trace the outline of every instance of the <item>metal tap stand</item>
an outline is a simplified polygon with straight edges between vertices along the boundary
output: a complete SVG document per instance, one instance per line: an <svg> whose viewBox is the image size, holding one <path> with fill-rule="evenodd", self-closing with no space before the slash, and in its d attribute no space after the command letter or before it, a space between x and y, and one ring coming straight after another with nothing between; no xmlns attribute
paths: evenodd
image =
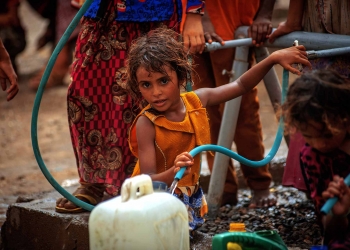
<svg viewBox="0 0 350 250"><path fill-rule="evenodd" d="M208 204L209 216L213 217L217 214L218 206L221 202L221 197L224 190L224 181L226 178L227 171L230 158L223 154L216 154L214 158L213 169L211 176L209 185L208 200ZM219 136L218 141L218 145L231 149L232 143L234 137L240 105L242 97L241 96L236 98L225 103L223 115L223 120L226 121L221 123ZM232 77L230 78L230 82L235 80L239 78L243 73L247 71L249 65L248 60L249 47L245 46L236 48L235 57L232 69ZM215 166L217 166L216 169L219 171L213 171L215 170ZM220 132L225 131L224 133Z"/></svg>
<svg viewBox="0 0 350 250"><path fill-rule="evenodd" d="M297 31L283 36L276 39L273 45L267 41L264 45L267 47L284 48L292 46L293 42L297 40L309 50L315 50L338 48L331 53L327 51L323 54L332 55L338 55L350 52L350 36ZM220 207L221 199L224 189L224 185L230 158L224 154L216 153L215 157L209 185L207 200L209 212L208 215L212 218L216 216ZM223 46L215 42L206 46L206 51L211 51L221 49L237 47L234 61L232 69L233 76L230 81L238 79L248 68L248 56L249 46L252 46L252 38L244 38L225 42ZM242 97L226 102L225 106L218 140L218 145L231 149L236 127L241 98ZM264 83L266 87L269 97L274 108L276 111L276 103L281 103L281 86L274 68L272 68L264 78ZM269 55L265 47L255 48L257 63ZM235 33L235 37L247 37L248 26L244 26L237 29ZM314 56L318 52L310 51L309 57ZM285 137L287 144L289 140Z"/></svg>

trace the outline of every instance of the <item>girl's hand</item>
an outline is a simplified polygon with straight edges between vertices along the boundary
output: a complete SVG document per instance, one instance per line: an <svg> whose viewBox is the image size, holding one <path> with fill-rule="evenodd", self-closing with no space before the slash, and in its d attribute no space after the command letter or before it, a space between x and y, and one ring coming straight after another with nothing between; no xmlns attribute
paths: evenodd
<svg viewBox="0 0 350 250"><path fill-rule="evenodd" d="M330 182L328 187L327 190L322 193L322 197L326 200L330 198L337 197L338 197L338 200L332 209L332 213L337 216L345 216L348 214L350 207L350 188L344 183L344 179L340 177L337 175L335 175L332 182Z"/></svg>
<svg viewBox="0 0 350 250"><path fill-rule="evenodd" d="M177 156L174 162L174 167L175 165L174 172L177 173L180 169L182 167L186 167L186 169L184 173L184 175L191 173L191 167L194 163L193 157L187 152L184 152Z"/></svg>
<svg viewBox="0 0 350 250"><path fill-rule="evenodd" d="M216 35L215 29L211 21L207 11L206 11L203 16L202 18L202 22L204 33L205 41L207 41L210 45L213 41L218 42L223 45L224 45L224 42L222 38L217 34Z"/></svg>
<svg viewBox="0 0 350 250"><path fill-rule="evenodd" d="M310 68L311 70L311 64L308 60L306 50L304 46L300 45L276 51L271 54L272 58L273 59L275 64L279 64L286 69L295 74L299 75L302 73L297 69L292 67L291 65L295 63L297 64L299 63L304 65Z"/></svg>
<svg viewBox="0 0 350 250"><path fill-rule="evenodd" d="M201 21L202 16L198 14L188 13L187 13L185 22L182 35L185 48L186 51L190 50L192 54L193 53L202 53L205 47L205 42L203 29Z"/></svg>

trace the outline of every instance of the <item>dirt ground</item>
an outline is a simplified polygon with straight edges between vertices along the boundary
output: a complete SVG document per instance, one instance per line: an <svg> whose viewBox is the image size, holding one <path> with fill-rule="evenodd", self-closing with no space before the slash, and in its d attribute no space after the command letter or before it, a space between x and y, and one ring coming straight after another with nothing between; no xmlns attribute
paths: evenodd
<svg viewBox="0 0 350 250"><path fill-rule="evenodd" d="M6 102L4 93L0 91L0 134L1 138L0 145L0 199L6 196L14 196L52 190L53 189L42 173L34 156L31 139L31 125L33 104L37 94L28 88L28 81L41 67L45 66L51 53L50 44L39 51L35 49L36 41L45 28L47 22L31 10L26 1L22 1L20 12L27 35L27 49L17 57L20 93L10 102ZM47 168L57 182L64 185L76 181L78 177L68 127L66 107L66 98L67 84L57 87L45 90L40 105L38 120L37 135L40 153ZM259 87L259 96L261 103L261 114L266 152L274 140L277 122L271 122L274 118L273 111L262 83ZM287 151L284 141L276 156L285 156ZM281 70L277 68L279 76Z"/></svg>
<svg viewBox="0 0 350 250"><path fill-rule="evenodd" d="M0 196L27 194L43 191L53 190L51 186L42 173L35 159L31 143L31 124L33 105L36 93L28 88L28 81L41 67L45 66L51 51L49 45L36 52L35 45L38 37L44 30L46 23L44 19L39 18L30 8L24 0L20 9L24 26L27 32L27 49L19 55L17 59L20 90L17 96L11 102L6 102L5 95L1 90L0 97L0 134L1 138L0 147ZM67 86L63 86L45 90L42 99L39 112L37 133L41 155L48 169L52 175L60 184L65 180L77 178L77 172L75 167L75 161L70 141L66 111L66 96Z"/></svg>

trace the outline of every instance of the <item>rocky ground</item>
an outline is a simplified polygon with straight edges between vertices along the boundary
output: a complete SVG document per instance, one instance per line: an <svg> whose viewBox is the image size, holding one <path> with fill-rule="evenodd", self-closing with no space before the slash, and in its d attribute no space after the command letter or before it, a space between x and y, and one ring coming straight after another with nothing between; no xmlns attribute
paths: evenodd
<svg viewBox="0 0 350 250"><path fill-rule="evenodd" d="M38 166L33 153L30 134L33 104L37 94L30 90L27 85L28 80L45 64L51 51L49 45L39 52L34 49L36 40L45 27L46 23L31 11L23 0L20 14L27 20L22 24L27 28L28 48L18 57L20 90L19 94L10 102L6 102L4 93L0 91L0 134L1 138L0 147L0 226L6 218L5 215L8 205L16 201L18 196L40 192L49 191L53 189L43 175ZM205 224L197 231L199 232L192 243L198 249L208 249L213 235L227 231L231 222L244 222L248 231L267 230L276 229L284 242L292 249L309 249L311 245L320 244L321 238L319 227L317 226L312 204L306 199L304 194L293 189L277 186L272 189L278 197L278 205L272 208L251 210L247 208L249 200L249 191L241 189L239 193L239 203L236 207L225 206L221 208L218 216L214 219L208 218ZM74 157L70 141L66 115L66 94L67 86L63 85L52 89L45 90L41 103L38 120L38 136L40 152L48 169L58 183L69 185L76 182L77 174ZM268 144L273 142L276 124L271 122L271 115L262 121L264 129L264 143ZM261 98L261 112L271 113L272 108L269 101ZM265 128L272 129L269 133ZM285 143L281 148L286 149Z"/></svg>
<svg viewBox="0 0 350 250"><path fill-rule="evenodd" d="M211 242L211 237L217 234L229 231L229 224L232 222L240 222L245 224L247 232L254 232L264 230L276 230L289 249L309 249L314 245L319 245L323 242L320 228L317 223L312 202L306 198L305 194L296 190L297 189L278 186L270 189L278 198L278 202L276 206L270 208L248 209L250 194L249 190L239 190L239 204L233 207L229 205L221 207L219 212L216 218L207 218L206 223L197 231L201 232L197 236L198 239L194 238L194 244L203 244L201 249L211 249L204 243Z"/></svg>

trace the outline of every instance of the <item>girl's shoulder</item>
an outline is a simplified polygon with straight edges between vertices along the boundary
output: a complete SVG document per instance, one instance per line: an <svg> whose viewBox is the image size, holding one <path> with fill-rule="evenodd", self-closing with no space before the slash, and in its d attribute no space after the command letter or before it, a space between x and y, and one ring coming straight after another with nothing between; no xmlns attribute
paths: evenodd
<svg viewBox="0 0 350 250"><path fill-rule="evenodd" d="M191 92L186 92L181 94L181 97L185 105L188 110L190 109L194 109L203 108L201 101L198 96L194 91L189 91Z"/></svg>

